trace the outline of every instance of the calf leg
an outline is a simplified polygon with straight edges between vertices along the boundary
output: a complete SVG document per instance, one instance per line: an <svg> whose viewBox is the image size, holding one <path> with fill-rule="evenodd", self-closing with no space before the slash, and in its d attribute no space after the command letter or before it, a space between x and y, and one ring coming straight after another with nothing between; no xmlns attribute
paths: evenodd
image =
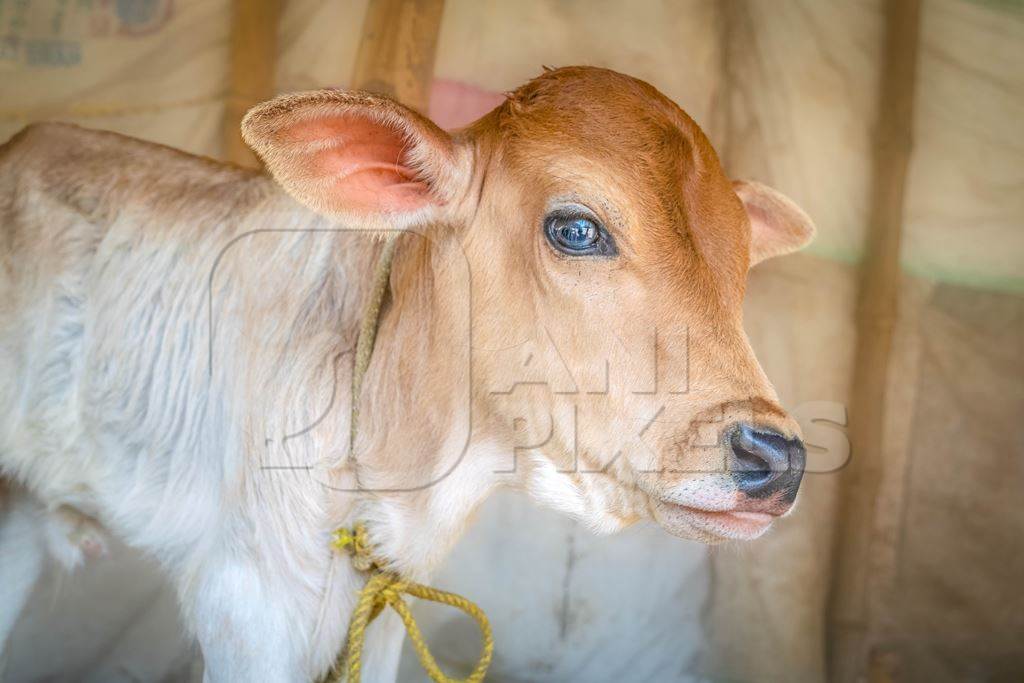
<svg viewBox="0 0 1024 683"><path fill-rule="evenodd" d="M257 562L253 559L224 559L207 565L196 582L197 589L186 601L186 613L197 635L205 662L204 683L244 680L257 680L272 683L280 681L310 681L322 674L323 662L315 663L316 651L328 644L331 661L341 646L342 632L324 642L314 642L314 633L322 596L303 594L301 588L310 581L278 573L281 563ZM363 660L363 681L377 683L393 683L396 679L405 629L399 617L388 609L367 629ZM353 572L339 582L339 589L347 591L338 604L329 605L328 609L337 609L346 627L349 613L354 605L361 582Z"/></svg>
<svg viewBox="0 0 1024 683"><path fill-rule="evenodd" d="M5 505L0 520L0 617L0 680L4 677L7 641L44 567L45 549L38 506L25 495L5 492L3 496Z"/></svg>
<svg viewBox="0 0 1024 683"><path fill-rule="evenodd" d="M270 579L253 558L223 557L205 564L196 580L191 595L185 597L186 615L195 631L204 657L204 683L219 683L233 681L263 681L267 683L302 681L307 680L309 637L316 614L304 615L299 607L304 598L293 593L301 583ZM272 572L278 568L267 564Z"/></svg>
<svg viewBox="0 0 1024 683"><path fill-rule="evenodd" d="M380 683L392 683L397 680L400 658L405 634L404 625L398 615L392 609L386 609L367 630L363 659L363 680L368 681L376 681Z"/></svg>
<svg viewBox="0 0 1024 683"><path fill-rule="evenodd" d="M66 570L71 570L87 559L98 557L106 552L107 542L106 534L93 518L65 505L51 511L25 491L4 486L0 494L3 511L0 520L0 585L3 589L0 593L0 679L3 674L7 641L45 566L47 557L51 557Z"/></svg>

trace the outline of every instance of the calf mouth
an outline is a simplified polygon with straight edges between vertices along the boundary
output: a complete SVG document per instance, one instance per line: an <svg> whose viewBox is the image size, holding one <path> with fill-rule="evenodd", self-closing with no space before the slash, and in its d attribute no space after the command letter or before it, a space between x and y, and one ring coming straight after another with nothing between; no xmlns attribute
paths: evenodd
<svg viewBox="0 0 1024 683"><path fill-rule="evenodd" d="M738 510L710 511L671 503L663 503L667 513L659 521L671 534L675 525L670 522L681 522L698 532L700 536L711 536L715 540L753 540L764 534L770 527L777 517L769 513Z"/></svg>
<svg viewBox="0 0 1024 683"><path fill-rule="evenodd" d="M712 509L663 499L654 499L652 507L653 517L658 524L671 534L678 536L692 538L708 543L716 543L731 540L745 541L756 539L765 533L776 520L789 512L791 505L766 505L761 502L744 501L733 507Z"/></svg>

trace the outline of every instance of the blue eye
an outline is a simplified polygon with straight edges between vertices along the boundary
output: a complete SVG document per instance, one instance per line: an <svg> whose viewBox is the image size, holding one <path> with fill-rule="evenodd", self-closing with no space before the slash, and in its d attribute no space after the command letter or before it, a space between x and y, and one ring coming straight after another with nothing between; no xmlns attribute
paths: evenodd
<svg viewBox="0 0 1024 683"><path fill-rule="evenodd" d="M554 212L545 219L545 231L548 239L555 248L568 255L596 255L611 256L617 253L611 237L593 217L574 212Z"/></svg>
<svg viewBox="0 0 1024 683"><path fill-rule="evenodd" d="M557 221L553 226L556 239L560 245L572 250L584 250L594 245L598 238L598 228L592 220L584 217L576 217Z"/></svg>

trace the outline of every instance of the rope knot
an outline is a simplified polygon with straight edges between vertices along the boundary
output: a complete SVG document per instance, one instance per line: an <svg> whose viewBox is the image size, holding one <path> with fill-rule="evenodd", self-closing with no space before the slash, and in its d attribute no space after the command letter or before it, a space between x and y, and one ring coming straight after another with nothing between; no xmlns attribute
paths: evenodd
<svg viewBox="0 0 1024 683"><path fill-rule="evenodd" d="M347 552L351 557L353 566L360 571L368 571L378 566L372 555L371 546L364 523L357 523L352 530L345 528L340 528L335 531L332 547L341 552Z"/></svg>
<svg viewBox="0 0 1024 683"><path fill-rule="evenodd" d="M488 620L478 606L461 596L405 580L395 573L383 571L373 557L365 526L359 522L352 530L342 528L335 531L333 545L337 551L349 553L356 569L372 572L361 592L350 621L346 649L328 680L340 682L343 671L348 683L358 683L361 674L362 654L366 628L386 606L392 607L402 620L418 657L426 672L435 683L481 683L493 656L493 637ZM452 679L443 672L430 652L409 608L402 597L403 593L413 597L449 605L464 612L475 620L481 631L483 650L478 664L466 679Z"/></svg>

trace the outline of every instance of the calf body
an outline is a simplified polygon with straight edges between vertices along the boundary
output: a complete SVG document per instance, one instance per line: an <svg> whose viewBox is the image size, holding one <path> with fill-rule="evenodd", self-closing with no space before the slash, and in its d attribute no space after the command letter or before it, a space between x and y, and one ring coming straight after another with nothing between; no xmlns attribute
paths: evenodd
<svg viewBox="0 0 1024 683"><path fill-rule="evenodd" d="M60 125L32 126L3 151L4 264L0 294L4 307L0 333L0 446L5 474L23 484L53 509L66 504L93 515L129 543L157 557L174 580L203 645L208 669L264 680L307 679L335 656L340 633L328 633L320 652L311 651L318 613L325 611L323 629L344 629L344 605L324 605L330 559L328 534L341 517L327 518L326 490L309 470L269 470L286 464L280 443L330 409L330 418L309 436L289 439L287 457L303 466L320 465L325 456L345 457L348 395L330 398L357 326L359 300L377 244L330 228L329 222L296 205L266 178L123 137ZM354 597L354 582L336 595L346 601Z"/></svg>
<svg viewBox="0 0 1024 683"><path fill-rule="evenodd" d="M471 511L496 485L516 486L602 532L652 517L672 533L708 541L756 536L791 506L800 474L780 476L772 459L799 452L795 425L779 407L743 336L739 310L747 264L797 247L809 237L810 223L789 201L756 184L729 185L697 126L649 85L595 68L546 73L478 123L451 136L393 102L365 94L325 91L276 99L249 114L244 131L274 179L116 135L55 124L30 127L0 150L0 307L0 469L48 510L73 509L158 559L178 589L186 621L199 637L209 680L307 680L323 673L338 652L362 576L328 549L332 529L366 520L380 560L410 578L423 579L453 545ZM355 345L384 230L402 228L376 347L360 397L359 437L350 450L351 373ZM655 379L687 367L687 391L637 391L595 371L622 356L623 375L639 373L636 357L607 345L650 323ZM390 615L370 631L364 668L376 681L395 677L401 633ZM604 380L604 391L533 393L538 365L543 373L567 370L577 385ZM561 369L531 346L545 339L558 346ZM658 344L666 332L700 344L681 349ZM566 419L565 396L580 399ZM522 364L517 349L541 361ZM589 432L575 421L590 414Z"/></svg>

